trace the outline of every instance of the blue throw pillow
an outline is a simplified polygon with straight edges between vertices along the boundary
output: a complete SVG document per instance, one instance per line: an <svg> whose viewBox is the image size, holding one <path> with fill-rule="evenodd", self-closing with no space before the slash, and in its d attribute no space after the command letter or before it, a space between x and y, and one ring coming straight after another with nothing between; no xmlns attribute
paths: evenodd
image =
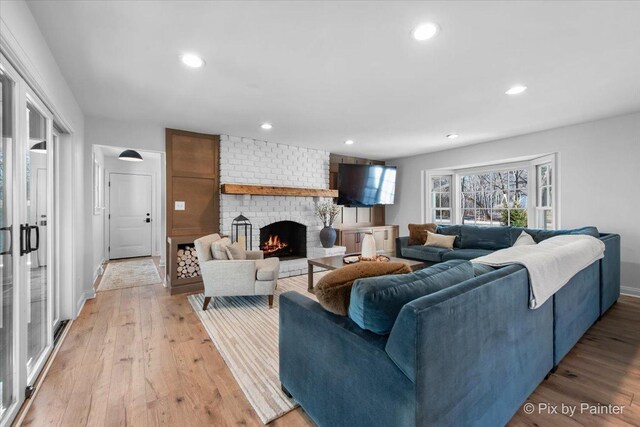
<svg viewBox="0 0 640 427"><path fill-rule="evenodd" d="M466 225L461 225L461 238L460 247L464 249L476 249L497 250L507 248L511 246L511 236L510 227L506 226L500 227L486 227Z"/></svg>
<svg viewBox="0 0 640 427"><path fill-rule="evenodd" d="M402 307L407 303L423 296L436 292L474 277L474 270L471 262L462 260L451 260L413 273L402 275L390 275L360 279L356 280L352 288L348 313L350 318L360 327L381 335L389 334Z"/></svg>

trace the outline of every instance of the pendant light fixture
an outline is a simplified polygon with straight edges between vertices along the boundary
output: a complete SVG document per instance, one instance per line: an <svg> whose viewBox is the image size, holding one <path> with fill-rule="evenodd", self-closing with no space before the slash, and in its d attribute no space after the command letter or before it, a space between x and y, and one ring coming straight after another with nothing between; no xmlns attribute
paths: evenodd
<svg viewBox="0 0 640 427"><path fill-rule="evenodd" d="M37 143L31 146L30 151L35 153L39 153L46 154L47 150L46 149L46 141L43 140L43 141Z"/></svg>
<svg viewBox="0 0 640 427"><path fill-rule="evenodd" d="M121 160L126 161L139 162L143 161L143 158L137 151L128 149L126 150L125 150L120 154L118 158Z"/></svg>

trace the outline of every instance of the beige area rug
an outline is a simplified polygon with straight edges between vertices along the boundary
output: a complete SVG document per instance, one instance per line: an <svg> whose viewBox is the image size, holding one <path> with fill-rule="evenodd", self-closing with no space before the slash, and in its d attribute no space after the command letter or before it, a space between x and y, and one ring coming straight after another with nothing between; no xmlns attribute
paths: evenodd
<svg viewBox="0 0 640 427"><path fill-rule="evenodd" d="M97 290L98 292L119 289L143 286L160 283L162 282L155 264L153 260L148 258L123 261L109 262L104 273Z"/></svg>
<svg viewBox="0 0 640 427"><path fill-rule="evenodd" d="M281 391L279 376L279 294L290 291L296 291L310 298L315 299L313 295L307 292L307 275L279 279L275 294L273 308L269 310L266 296L235 297L216 298L216 306L209 305L207 311L202 311L203 294L190 295L188 299L199 317L213 342L260 419L265 425L299 406L294 400L289 398ZM314 279L321 277L324 273L315 273Z"/></svg>

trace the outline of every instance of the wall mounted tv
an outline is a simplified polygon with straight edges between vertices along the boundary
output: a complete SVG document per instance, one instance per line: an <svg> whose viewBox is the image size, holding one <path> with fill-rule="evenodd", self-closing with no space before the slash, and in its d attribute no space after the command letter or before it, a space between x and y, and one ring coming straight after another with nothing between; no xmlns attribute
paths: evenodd
<svg viewBox="0 0 640 427"><path fill-rule="evenodd" d="M339 164L338 177L338 204L353 207L365 207L377 205L389 205L394 203L396 176L396 167L379 165L369 165Z"/></svg>

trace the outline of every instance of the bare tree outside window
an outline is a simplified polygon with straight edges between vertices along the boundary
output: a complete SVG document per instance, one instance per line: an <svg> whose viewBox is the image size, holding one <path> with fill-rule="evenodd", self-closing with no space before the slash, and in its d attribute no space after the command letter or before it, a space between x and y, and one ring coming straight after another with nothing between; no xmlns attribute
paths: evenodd
<svg viewBox="0 0 640 427"><path fill-rule="evenodd" d="M511 170L461 176L461 192L462 224L517 226L526 227L528 223L526 206L528 197L527 191L528 179L528 169L522 169Z"/></svg>

